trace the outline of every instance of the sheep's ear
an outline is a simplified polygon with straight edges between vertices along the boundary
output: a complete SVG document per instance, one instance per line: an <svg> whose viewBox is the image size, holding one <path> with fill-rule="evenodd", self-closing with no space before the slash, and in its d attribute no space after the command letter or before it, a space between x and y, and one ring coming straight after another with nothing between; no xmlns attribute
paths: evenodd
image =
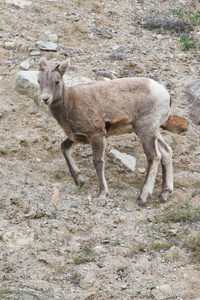
<svg viewBox="0 0 200 300"><path fill-rule="evenodd" d="M44 71L45 67L47 67L47 61L45 57L42 57L39 62L39 70Z"/></svg>
<svg viewBox="0 0 200 300"><path fill-rule="evenodd" d="M59 67L59 71L62 77L66 71L68 67L68 61L65 61L61 63Z"/></svg>

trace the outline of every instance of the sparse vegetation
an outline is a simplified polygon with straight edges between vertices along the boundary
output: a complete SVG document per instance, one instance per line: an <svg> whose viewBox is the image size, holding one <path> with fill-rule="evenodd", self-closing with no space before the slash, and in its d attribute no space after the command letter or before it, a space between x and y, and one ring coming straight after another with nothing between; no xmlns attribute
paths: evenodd
<svg viewBox="0 0 200 300"><path fill-rule="evenodd" d="M169 15L157 15L159 16L154 16L149 18L141 23L143 27L148 29L151 30L157 29L163 31L169 31L178 33L183 32L187 32L191 30L191 26L190 26L189 22L183 21L181 18L177 17L176 18Z"/></svg>
<svg viewBox="0 0 200 300"><path fill-rule="evenodd" d="M166 209L165 214L163 220L165 222L173 222L188 223L195 222L200 220L200 206L195 206L190 202L185 202L184 204L172 205L171 205Z"/></svg>
<svg viewBox="0 0 200 300"><path fill-rule="evenodd" d="M197 228L200 220L200 205L198 206L193 204L192 201L186 201L181 204L172 204L167 207L161 216L156 217L152 224L151 231L151 237L152 241L149 245L148 249L156 251L165 250L177 245L185 248L190 251L191 257L200 260L200 234L198 233L195 235L191 235L193 228ZM179 250L175 248L173 252L166 256L166 260L176 261L180 259L180 255ZM155 231L158 238L158 240L155 240ZM177 224L175 228L180 228L175 230L174 227L174 223Z"/></svg>
<svg viewBox="0 0 200 300"><path fill-rule="evenodd" d="M199 262L200 260L200 233L197 233L196 235L189 237L186 241L186 247L191 253L191 257L197 259Z"/></svg>
<svg viewBox="0 0 200 300"><path fill-rule="evenodd" d="M149 250L159 251L161 250L165 250L169 249L172 245L171 245L170 241L166 240L160 241L155 241L155 240L151 242L149 246Z"/></svg>
<svg viewBox="0 0 200 300"><path fill-rule="evenodd" d="M191 23L195 26L199 26L200 24L200 13L198 12L196 13L191 15L190 17Z"/></svg>
<svg viewBox="0 0 200 300"><path fill-rule="evenodd" d="M79 285L80 284L81 276L78 272L73 270L70 275L70 282L75 285Z"/></svg>
<svg viewBox="0 0 200 300"><path fill-rule="evenodd" d="M147 77L155 79L165 86L170 92L172 100L171 113L183 114L190 123L190 110L184 94L185 86L199 77L199 7L200 2L196 0L186 0L177 2L152 0L122 1L54 0L50 6L48 1L11 1L2 1L0 33L0 55L3 61L0 65L0 122L1 126L0 165L1 181L0 206L0 299L41 299L147 299L197 299L200 294L200 288L198 284L200 260L200 221L199 217L200 201L199 161L200 127L190 124L186 133L173 133L161 129L165 139L173 147L174 192L170 194L169 202L162 203L156 200L161 188L161 164L159 167L153 197L148 200L145 207L139 208L134 204L145 179L146 158L139 140L134 133L107 138L106 158L110 161L106 163L105 175L111 194L105 199L97 199L97 177L92 162L92 151L89 145L76 145L71 153L76 159L86 181L85 186L76 188L65 165L59 146L65 135L43 106L37 106L29 96L17 95L14 86L15 78L19 71L21 62L26 61L30 63L30 71L36 70L41 55L47 56L53 63L71 59L72 69L67 74L71 82L83 76L96 80L92 68L110 71L116 77ZM162 14L180 21L185 26L168 29L162 25L150 31L144 28L140 22L152 18L152 22ZM110 151L113 147L124 153L134 156L137 161L135 172L129 171L120 163L110 160ZM53 41L58 45L57 52L40 51L40 56L31 55L32 49L39 50L36 43L39 39ZM195 47L183 53L180 38L187 33L196 43ZM53 183L61 183L59 198L53 207L51 195ZM162 292L161 285L171 286L172 295L167 295ZM15 47L12 51L4 48L4 42L12 42ZM33 3L21 8L10 3L15 2Z"/></svg>
<svg viewBox="0 0 200 300"><path fill-rule="evenodd" d="M94 244L94 242L92 241L87 241L89 242L84 243L82 247L81 253L77 256L74 259L74 263L77 265L90 262L95 261L95 251L93 250Z"/></svg>
<svg viewBox="0 0 200 300"><path fill-rule="evenodd" d="M194 49L196 47L196 43L193 39L189 34L183 34L180 39L180 41L182 45L182 50L186 52L190 49Z"/></svg>

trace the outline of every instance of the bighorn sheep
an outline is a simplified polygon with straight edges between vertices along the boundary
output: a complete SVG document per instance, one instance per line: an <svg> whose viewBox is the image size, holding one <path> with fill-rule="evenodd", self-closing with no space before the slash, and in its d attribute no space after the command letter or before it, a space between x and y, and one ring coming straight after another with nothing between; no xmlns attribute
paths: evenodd
<svg viewBox="0 0 200 300"><path fill-rule="evenodd" d="M81 186L85 183L70 153L70 149L73 144L80 143L90 144L93 151L93 162L98 176L99 184L99 192L98 196L103 197L108 196L108 189L104 173L104 167L105 139L112 135L119 135L127 133L135 132L140 139L148 161L147 171L145 182L136 203L139 205L144 205L149 194L152 194L157 171L160 160L162 165L162 190L160 196L160 201L166 201L173 188L172 155L172 150L166 143L160 133L159 127L168 117L170 105L170 96L163 86L151 79L145 78L125 78L108 81L77 85L72 87L66 87L63 80L63 76L67 69L68 63L66 62L51 66L44 57L39 60L39 71L38 80L41 92L41 98L44 103L48 104L51 112L68 137L61 143L61 149L69 168L69 170L76 184Z"/></svg>

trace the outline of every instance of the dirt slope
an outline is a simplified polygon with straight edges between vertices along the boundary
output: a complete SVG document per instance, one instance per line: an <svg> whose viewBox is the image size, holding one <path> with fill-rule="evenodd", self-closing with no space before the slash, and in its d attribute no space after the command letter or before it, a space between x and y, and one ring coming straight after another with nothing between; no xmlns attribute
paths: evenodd
<svg viewBox="0 0 200 300"><path fill-rule="evenodd" d="M107 139L106 162L106 173L110 194L106 200L98 200L96 196L98 187L95 170L92 164L92 153L89 147L80 145L74 148L73 154L86 180L85 186L80 190L75 186L59 149L63 134L53 118L43 107L38 107L34 101L16 93L14 89L15 78L22 62L26 60L31 64L29 70L36 70L39 58L43 55L50 59L61 61L69 57L73 65L77 66L73 73L95 79L94 69L106 69L116 77L129 76L144 76L156 79L167 87L172 97L171 115L176 114L187 118L189 109L184 92L185 86L199 77L199 29L198 24L189 29L184 22L192 20L192 16L198 18L199 2L186 0L172 1L150 1L116 0L94 1L84 0L66 1L62 0L22 1L15 5L10 1L0 1L0 179L0 299L106 299L158 299L197 299L200 295L200 275L199 266L200 244L199 230L200 210L200 126L195 126L189 121L188 131L178 134L162 130L162 134L173 150L174 181L175 189L168 203L159 203L157 199L161 186L161 168L157 177L155 190L146 207L140 208L134 204L145 176L142 170L147 166L140 142L134 134ZM109 152L113 147L137 158L137 167L134 173L113 162ZM182 33L190 29L190 34L196 42L196 48L183 52L180 40ZM36 42L41 40L51 40L58 45L58 52L41 51L36 46ZM183 27L164 27L165 17L170 15L172 19L179 18ZM160 26L152 30L143 25L149 20L155 25L154 19L158 16L162 16ZM53 185L59 183L59 197L52 198ZM34 56L32 51L40 51L40 56ZM30 5L19 7L22 2Z"/></svg>

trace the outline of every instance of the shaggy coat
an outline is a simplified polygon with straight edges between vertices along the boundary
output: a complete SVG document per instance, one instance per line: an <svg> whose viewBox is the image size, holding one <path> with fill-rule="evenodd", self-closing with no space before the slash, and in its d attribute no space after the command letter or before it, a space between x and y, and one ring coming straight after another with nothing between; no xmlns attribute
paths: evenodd
<svg viewBox="0 0 200 300"><path fill-rule="evenodd" d="M158 166L160 159L162 165L163 181L160 199L166 201L169 193L173 190L172 161L172 153L171 149L165 142L160 133L159 128L168 118L170 106L170 97L167 91L163 86L151 79L145 78L125 78L102 82L97 82L66 87L63 80L63 76L67 68L67 61L58 66L50 66L44 57L39 62L39 73L38 80L40 85L42 101L49 105L50 111L64 131L68 138L61 144L61 148L72 175L77 185L83 185L84 181L70 153L71 146L75 143L87 143L91 145L93 152L93 160L97 173L99 181L99 196L103 197L108 194L108 189L104 174L104 164L105 138L114 135L135 132L141 140L144 151L146 155L148 164L146 177L144 185L136 203L142 205L146 202L148 195L152 193Z"/></svg>

